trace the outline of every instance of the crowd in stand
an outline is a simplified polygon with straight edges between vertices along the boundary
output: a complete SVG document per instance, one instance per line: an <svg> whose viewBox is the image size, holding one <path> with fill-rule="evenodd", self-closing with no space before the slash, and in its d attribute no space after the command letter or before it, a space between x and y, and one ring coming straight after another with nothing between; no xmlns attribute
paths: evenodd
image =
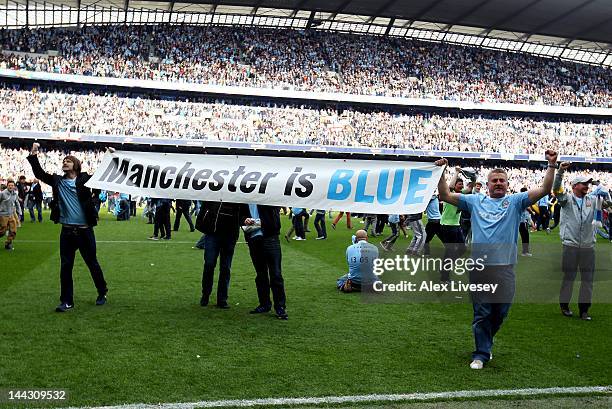
<svg viewBox="0 0 612 409"><path fill-rule="evenodd" d="M312 30L280 30L276 29L170 25L123 26L90 26L79 28L53 28L0 30L0 68L20 69L58 73L237 86L244 86L327 92L472 101L577 106L612 107L612 72L606 68L566 62L523 54L381 36L353 35ZM55 49L60 55L33 55Z"/></svg>
<svg viewBox="0 0 612 409"><path fill-rule="evenodd" d="M30 151L26 149L11 149L0 147L0 181L10 178L17 179L20 175L25 175L28 181L35 177L26 159ZM538 185L544 177L545 169L521 167L508 167L507 169L510 191L517 192L524 187L531 188ZM61 174L62 159L66 156L67 152L56 150L48 150L38 154L40 163L48 172ZM104 151L82 150L68 153L80 159L83 172L93 173L96 169L104 156ZM566 179L569 180L577 176L586 176L598 180L605 186L612 186L612 172L589 170L570 170ZM480 179L486 180L486 176L492 168L488 167L475 168Z"/></svg>
<svg viewBox="0 0 612 409"><path fill-rule="evenodd" d="M445 114L416 114L379 111L367 112L298 106L249 106L216 102L212 103L136 98L123 98L116 95L85 95L57 92L23 91L6 87L0 90L0 129L50 131L127 136L146 136L248 142L373 147L474 152L529 153L540 153L542 144L553 147L564 155L612 156L612 124L604 122L588 123L558 122L506 116L490 117L473 116L461 117Z"/></svg>

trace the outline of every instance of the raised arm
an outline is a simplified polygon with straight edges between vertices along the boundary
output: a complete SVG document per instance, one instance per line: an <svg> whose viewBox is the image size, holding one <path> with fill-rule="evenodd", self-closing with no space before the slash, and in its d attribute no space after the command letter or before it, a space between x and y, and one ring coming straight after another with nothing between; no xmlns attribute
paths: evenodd
<svg viewBox="0 0 612 409"><path fill-rule="evenodd" d="M445 178L446 170L443 170L442 174L438 183L439 200L443 201L450 204L457 206L459 204L460 194L451 192ZM436 161L434 165L441 166L448 166L448 160L444 158Z"/></svg>
<svg viewBox="0 0 612 409"><path fill-rule="evenodd" d="M553 187L553 191L557 199L558 204L563 207L567 202L567 194L566 194L562 184L563 178L565 171L569 168L570 164L569 162L562 162L559 169L556 173L554 179Z"/></svg>
<svg viewBox="0 0 612 409"><path fill-rule="evenodd" d="M38 143L33 143L30 155L27 159L31 166L34 174L36 178L45 183L53 187L53 175L50 174L44 171L41 166L37 156L39 150L40 144Z"/></svg>
<svg viewBox="0 0 612 409"><path fill-rule="evenodd" d="M545 156L548 162L547 170L543 180L541 186L528 191L528 197L531 204L533 204L546 195L549 194L553 186L553 181L555 173L557 158L558 156L556 152L551 150L546 150Z"/></svg>

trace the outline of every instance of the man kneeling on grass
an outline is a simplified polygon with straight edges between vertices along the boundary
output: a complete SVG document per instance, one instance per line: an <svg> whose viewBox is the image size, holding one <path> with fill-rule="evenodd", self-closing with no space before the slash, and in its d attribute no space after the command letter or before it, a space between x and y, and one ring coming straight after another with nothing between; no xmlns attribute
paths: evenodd
<svg viewBox="0 0 612 409"><path fill-rule="evenodd" d="M349 268L349 272L337 280L337 288L344 292L352 292L356 291L367 290L366 286L371 286L379 278L373 273L374 264L374 260L379 257L379 252L376 246L368 242L367 230L358 230L353 238L353 244L348 247L346 251L346 257Z"/></svg>

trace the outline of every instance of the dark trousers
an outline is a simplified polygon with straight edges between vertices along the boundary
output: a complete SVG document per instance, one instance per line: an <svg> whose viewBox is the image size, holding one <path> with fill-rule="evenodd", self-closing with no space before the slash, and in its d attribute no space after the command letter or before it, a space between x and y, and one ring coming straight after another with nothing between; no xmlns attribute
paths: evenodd
<svg viewBox="0 0 612 409"><path fill-rule="evenodd" d="M560 214L561 206L558 204L554 206L553 217L553 226L549 228L554 229L559 225L560 219Z"/></svg>
<svg viewBox="0 0 612 409"><path fill-rule="evenodd" d="M561 286L559 301L562 308L568 309L573 290L573 285L576 278L578 269L580 269L581 281L578 304L580 313L587 312L591 305L595 264L595 248L580 248L563 245L562 262L562 270L564 275Z"/></svg>
<svg viewBox="0 0 612 409"><path fill-rule="evenodd" d="M391 235L390 235L382 241L392 246L396 241L399 236L399 234L398 227L399 223L389 223L391 230Z"/></svg>
<svg viewBox="0 0 612 409"><path fill-rule="evenodd" d="M258 237L248 240L249 251L256 273L255 281L259 300L259 305L267 308L271 307L272 303L270 299L270 289L271 291L275 309L285 307L286 301L283 278L281 268L282 257L281 248L278 235L269 237Z"/></svg>
<svg viewBox="0 0 612 409"><path fill-rule="evenodd" d="M213 234L205 234L204 241L204 266L202 278L202 294L207 300L212 292L213 281L215 269L218 257L220 263L219 276L217 286L217 304L223 304L227 303L230 278L231 265L237 238L223 235Z"/></svg>
<svg viewBox="0 0 612 409"><path fill-rule="evenodd" d="M521 222L519 225L519 231L521 239L522 245L522 254L529 253L529 237L528 222Z"/></svg>
<svg viewBox="0 0 612 409"><path fill-rule="evenodd" d="M29 201L27 206L29 211L30 217L32 222L35 222L36 218L35 217L34 209L36 209L38 217L38 221L42 223L42 203L40 202Z"/></svg>
<svg viewBox="0 0 612 409"><path fill-rule="evenodd" d="M465 244L469 244L470 241L471 243L471 219L467 219L461 218L460 221L460 225L464 239Z"/></svg>
<svg viewBox="0 0 612 409"><path fill-rule="evenodd" d="M537 227L540 231L540 227L545 230L549 228L550 215L549 208L544 206L539 208L540 212L539 222Z"/></svg>
<svg viewBox="0 0 612 409"><path fill-rule="evenodd" d="M375 230L376 234L382 234L384 230L385 225L388 223L388 215L384 214L380 214L382 215L377 215L376 224Z"/></svg>
<svg viewBox="0 0 612 409"><path fill-rule="evenodd" d="M89 270L99 295L105 295L107 292L107 285L103 273L96 256L96 242L94 233L91 227L84 228L63 226L60 235L60 257L61 263L60 278L61 288L60 301L63 303L73 304L73 283L72 274L76 252L78 249Z"/></svg>
<svg viewBox="0 0 612 409"><path fill-rule="evenodd" d="M130 201L130 216L136 216L136 212L137 208L136 201Z"/></svg>
<svg viewBox="0 0 612 409"><path fill-rule="evenodd" d="M119 210L117 214L117 220L120 221L129 220L130 216L130 203L129 201L124 199L125 200L120 200L119 205Z"/></svg>
<svg viewBox="0 0 612 409"><path fill-rule="evenodd" d="M301 212L300 214L296 215L293 216L293 225L297 237L305 238L305 231Z"/></svg>
<svg viewBox="0 0 612 409"><path fill-rule="evenodd" d="M430 241L437 235L440 240L443 241L442 236L440 221L439 219L432 219L427 222L425 227L426 237L424 248L424 254L429 256L430 252Z"/></svg>
<svg viewBox="0 0 612 409"><path fill-rule="evenodd" d="M19 203L22 210L24 209L24 205L25 201L24 199L18 198ZM25 212L22 211L20 215L18 215L20 222L23 222L24 220L24 218Z"/></svg>
<svg viewBox="0 0 612 409"><path fill-rule="evenodd" d="M314 224L318 237L327 237L325 219L325 213L321 214L317 213L315 217Z"/></svg>
<svg viewBox="0 0 612 409"><path fill-rule="evenodd" d="M443 240L445 248L444 259L450 259L455 260L462 256L466 249L464 237L460 226L454 226L442 225L441 228ZM444 268L441 272L441 281L448 281L450 278L450 271Z"/></svg>
<svg viewBox="0 0 612 409"><path fill-rule="evenodd" d="M189 225L190 231L194 231L194 226L189 212L189 208L185 208L179 207L177 205L174 226L174 231L178 231L180 226L181 216L184 216L187 221L188 225Z"/></svg>
<svg viewBox="0 0 612 409"><path fill-rule="evenodd" d="M171 238L170 221L170 210L169 206L161 206L156 209L155 217L154 232L153 236L157 237L159 232L160 235L161 233L161 237Z"/></svg>

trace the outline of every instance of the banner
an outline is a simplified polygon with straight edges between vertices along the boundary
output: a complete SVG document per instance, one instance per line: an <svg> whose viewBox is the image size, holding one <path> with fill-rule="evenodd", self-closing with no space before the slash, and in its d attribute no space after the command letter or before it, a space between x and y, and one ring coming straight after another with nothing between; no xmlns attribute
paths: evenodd
<svg viewBox="0 0 612 409"><path fill-rule="evenodd" d="M107 154L87 185L88 187L149 197L234 202L345 211L360 213L393 214L409 214L424 211L444 169L431 163L392 161L381 161L280 157L211 155L117 151Z"/></svg>

